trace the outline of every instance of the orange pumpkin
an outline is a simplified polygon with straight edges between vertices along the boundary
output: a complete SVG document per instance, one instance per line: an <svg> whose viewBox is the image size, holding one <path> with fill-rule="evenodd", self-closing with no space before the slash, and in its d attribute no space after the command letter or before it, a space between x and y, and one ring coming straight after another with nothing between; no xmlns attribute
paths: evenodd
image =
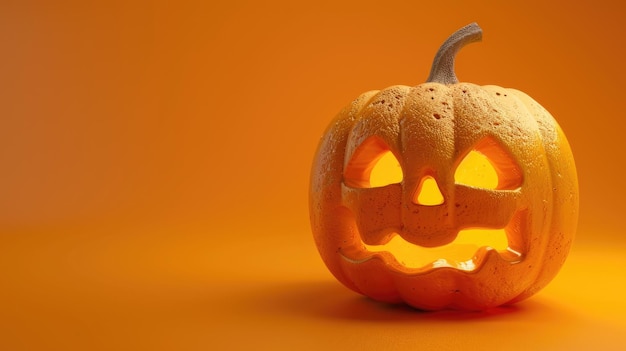
<svg viewBox="0 0 626 351"><path fill-rule="evenodd" d="M350 289L380 301L393 303L404 302L419 309L434 310L445 308L479 310L520 301L539 291L557 274L569 251L576 228L578 212L578 182L572 152L560 126L543 107L527 95L517 90L458 82L454 73L454 56L463 45L481 39L482 31L476 24L470 24L453 34L442 46L436 56L428 82L412 87L400 85L364 93L342 110L323 135L314 159L310 187L310 217L315 241L321 257L334 276ZM377 175L379 164L385 160L395 160L397 166Z"/></svg>

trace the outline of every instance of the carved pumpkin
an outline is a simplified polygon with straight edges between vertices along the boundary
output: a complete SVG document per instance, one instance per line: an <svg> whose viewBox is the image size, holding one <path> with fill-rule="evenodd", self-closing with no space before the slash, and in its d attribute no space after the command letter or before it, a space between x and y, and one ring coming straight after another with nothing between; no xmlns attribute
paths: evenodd
<svg viewBox="0 0 626 351"><path fill-rule="evenodd" d="M404 302L419 309L434 310L445 308L479 310L520 301L536 293L556 275L568 254L576 227L578 212L578 185L573 157L565 135L551 115L529 96L517 90L458 82L454 74L454 58L458 49L468 43L482 39L482 30L475 24L470 24L453 34L442 46L436 56L428 82L414 87L397 85L383 90L366 92L341 111L322 137L313 164L310 188L310 215L315 242L323 260L334 276L350 289L380 301L393 303ZM390 160L398 163L381 178L376 174L378 165ZM489 167L492 173L482 174ZM472 172L481 173L477 179Z"/></svg>

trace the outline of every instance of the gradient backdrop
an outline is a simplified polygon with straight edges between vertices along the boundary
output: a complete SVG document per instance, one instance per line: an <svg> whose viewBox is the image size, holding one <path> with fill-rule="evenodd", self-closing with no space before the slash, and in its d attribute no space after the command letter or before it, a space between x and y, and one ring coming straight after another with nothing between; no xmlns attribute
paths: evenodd
<svg viewBox="0 0 626 351"><path fill-rule="evenodd" d="M624 162L625 130L624 88L626 79L626 9L615 1L373 1L257 2L240 0L219 2L3 1L0 5L0 344L2 350L61 350L394 349L531 349L535 350L620 349L626 346L626 274L623 251L626 247ZM426 313L376 304L347 290L328 273L316 251L308 225L308 174L318 139L333 116L360 93L397 84L416 85L425 81L435 51L450 33L475 20L484 29L484 42L465 47L456 61L459 80L516 88L534 97L555 116L568 137L576 157L581 191L581 213L576 243L561 274L543 292L517 306L480 314Z"/></svg>

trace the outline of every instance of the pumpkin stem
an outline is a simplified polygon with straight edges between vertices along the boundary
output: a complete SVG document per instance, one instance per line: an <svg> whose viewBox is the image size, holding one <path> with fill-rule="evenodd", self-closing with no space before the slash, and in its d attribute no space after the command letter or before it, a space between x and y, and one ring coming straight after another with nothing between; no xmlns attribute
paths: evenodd
<svg viewBox="0 0 626 351"><path fill-rule="evenodd" d="M435 56L427 82L435 82L445 84L452 84L459 83L454 71L454 63L455 57L458 51L467 44L482 40L482 29L475 23L471 23L458 30L449 37L440 47Z"/></svg>

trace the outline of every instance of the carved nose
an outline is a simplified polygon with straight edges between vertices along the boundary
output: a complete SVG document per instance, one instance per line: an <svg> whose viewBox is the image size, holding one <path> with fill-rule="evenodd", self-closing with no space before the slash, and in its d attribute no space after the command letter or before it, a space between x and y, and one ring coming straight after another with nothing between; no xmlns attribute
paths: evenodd
<svg viewBox="0 0 626 351"><path fill-rule="evenodd" d="M413 201L415 204L427 206L434 206L439 205L444 203L444 199L442 194L437 183L433 177L430 176L426 176L421 179L419 184L413 196Z"/></svg>

